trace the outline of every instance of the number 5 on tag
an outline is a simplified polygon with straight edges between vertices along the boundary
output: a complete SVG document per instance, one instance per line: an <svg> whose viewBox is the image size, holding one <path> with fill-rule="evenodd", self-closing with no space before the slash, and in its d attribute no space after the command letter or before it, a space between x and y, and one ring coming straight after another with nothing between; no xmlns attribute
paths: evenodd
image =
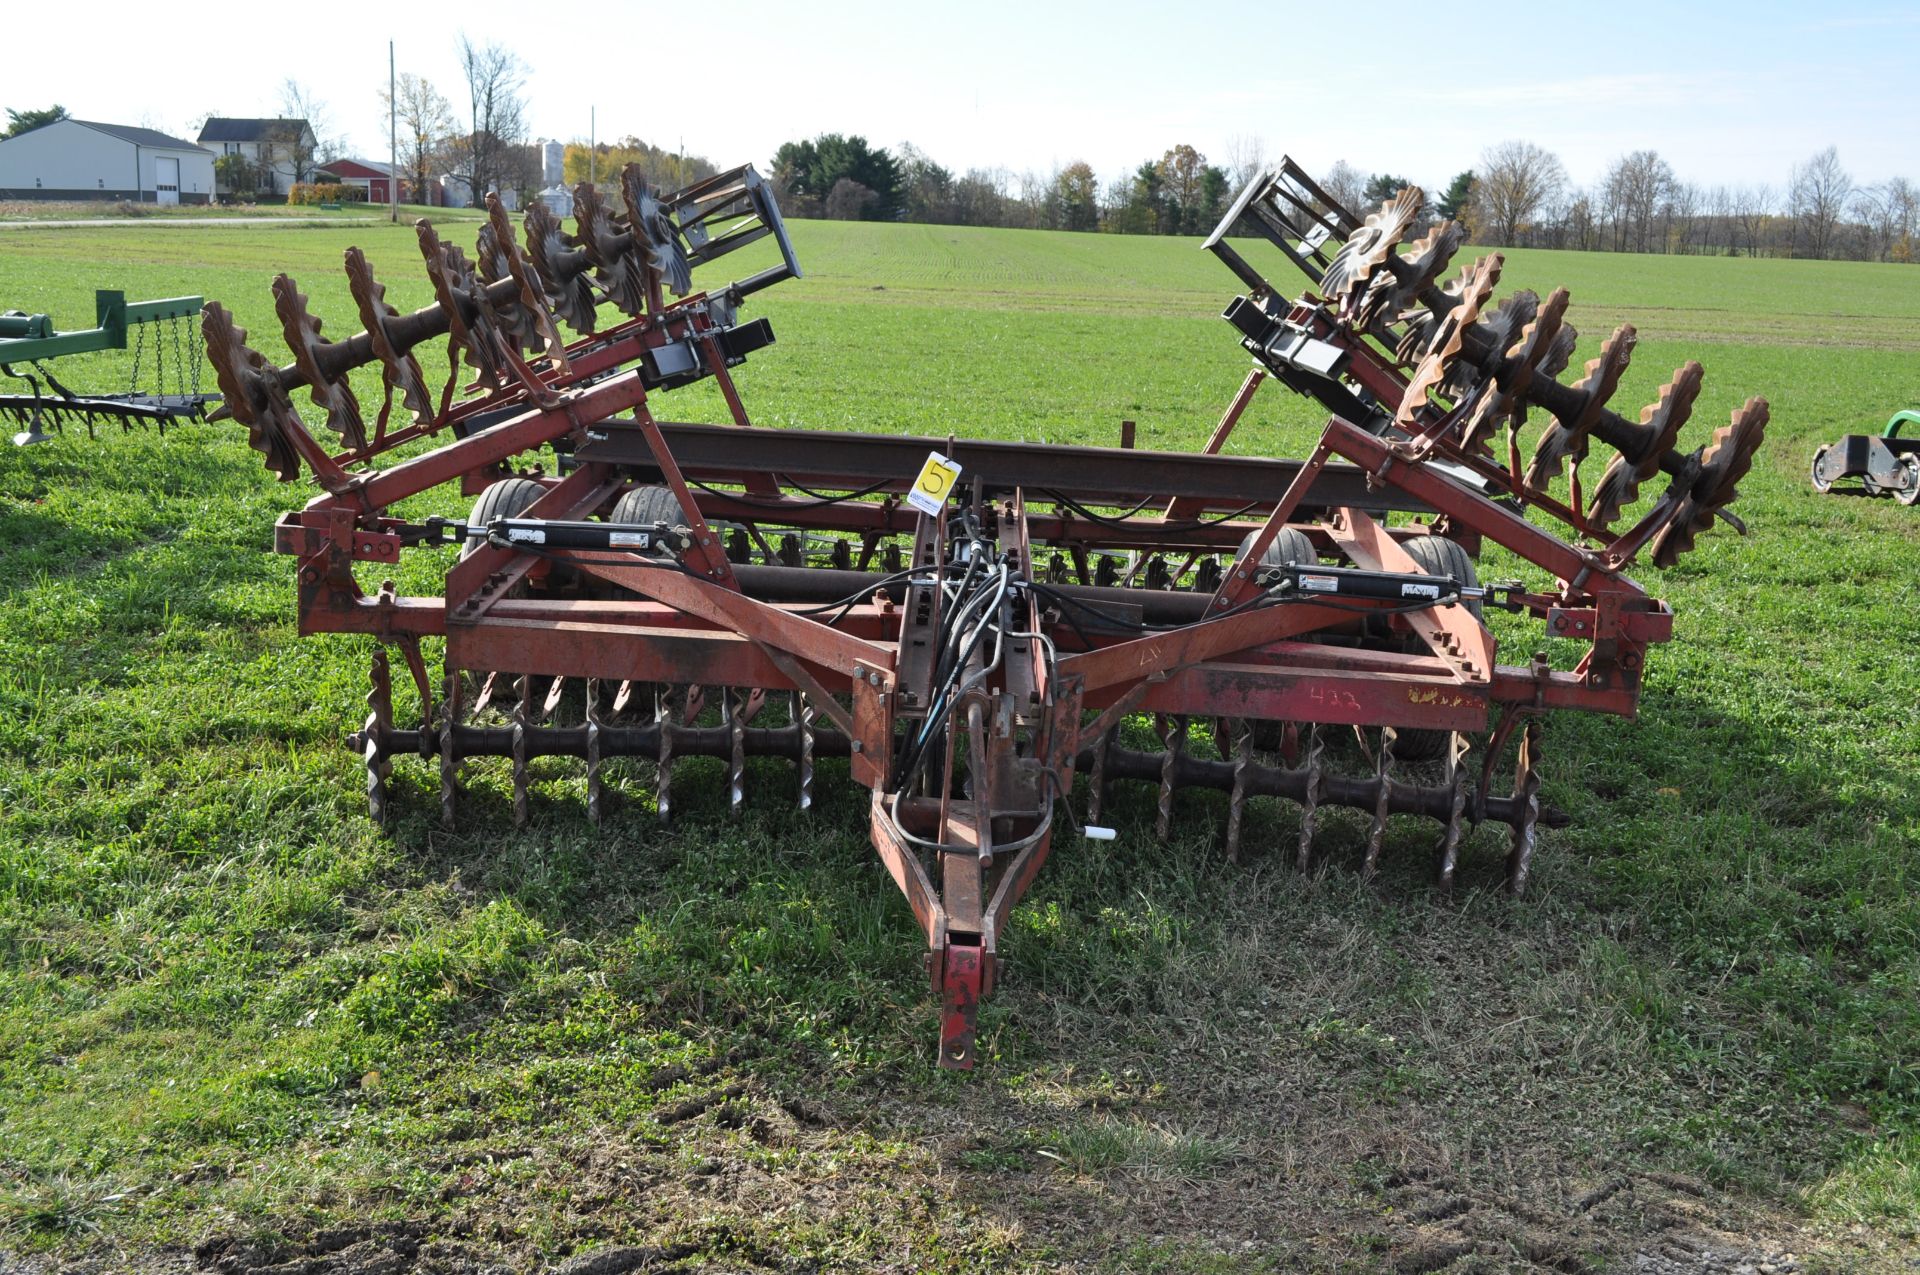
<svg viewBox="0 0 1920 1275"><path fill-rule="evenodd" d="M963 468L937 452L931 452L906 496L906 503L931 517L940 513Z"/></svg>

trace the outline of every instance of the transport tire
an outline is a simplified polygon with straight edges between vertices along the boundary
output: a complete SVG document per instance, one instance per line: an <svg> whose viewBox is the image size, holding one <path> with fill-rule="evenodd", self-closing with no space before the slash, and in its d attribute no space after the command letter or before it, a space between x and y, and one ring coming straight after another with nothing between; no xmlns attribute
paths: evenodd
<svg viewBox="0 0 1920 1275"><path fill-rule="evenodd" d="M545 487L537 481L524 478L508 478L491 483L478 497L469 518L469 525L483 526L497 518L509 518L521 516L545 491ZM484 541L468 540L461 550L461 557L470 556Z"/></svg>
<svg viewBox="0 0 1920 1275"><path fill-rule="evenodd" d="M1312 540L1296 528L1288 526L1280 529L1257 565L1262 568L1301 564L1310 565L1318 561ZM1286 723L1279 720L1256 720L1251 723L1254 747L1264 751L1277 752L1282 749ZM1248 551L1258 533L1252 531L1241 541L1240 552Z"/></svg>
<svg viewBox="0 0 1920 1275"><path fill-rule="evenodd" d="M606 520L613 523L633 525L649 525L657 523L680 526L685 520L683 512L671 489L661 485L638 486L622 494L616 502Z"/></svg>
<svg viewBox="0 0 1920 1275"><path fill-rule="evenodd" d="M1422 570L1430 574L1449 576L1467 585L1478 586L1477 568L1472 558L1458 542L1439 536L1427 535L1408 539L1400 545ZM1411 729L1399 731L1394 750L1397 759L1412 761L1432 761L1445 756L1449 732L1441 730ZM1463 603L1477 620L1483 617L1483 607L1479 600ZM1409 650L1420 651L1426 648L1418 639L1412 639Z"/></svg>
<svg viewBox="0 0 1920 1275"><path fill-rule="evenodd" d="M1259 561L1260 568L1298 564L1312 564L1318 560L1311 538L1296 528L1288 526L1280 529ZM1239 548L1242 553L1249 549L1259 532L1250 532L1243 540Z"/></svg>

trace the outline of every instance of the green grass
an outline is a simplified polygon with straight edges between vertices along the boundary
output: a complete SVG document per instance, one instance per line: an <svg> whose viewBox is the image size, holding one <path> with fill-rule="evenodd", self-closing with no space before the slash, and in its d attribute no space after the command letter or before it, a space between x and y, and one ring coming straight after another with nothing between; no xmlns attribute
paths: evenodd
<svg viewBox="0 0 1920 1275"><path fill-rule="evenodd" d="M315 205L267 204L206 205L186 204L179 205L131 204L126 201L0 201L0 226L14 227L24 223L55 221L83 221L124 225L156 220L167 223L221 221L235 219L284 219L288 224L315 227L344 222L357 224L371 217L387 217L386 204L346 203L331 209ZM484 210L431 209L423 206L401 205L400 216L406 220L429 214L440 220L483 220Z"/></svg>
<svg viewBox="0 0 1920 1275"><path fill-rule="evenodd" d="M717 766L685 763L676 826L657 828L642 786L603 831L587 825L578 767L539 766L532 828L514 831L499 769L473 764L459 831L439 830L434 778L401 762L393 831L368 824L342 734L364 715L365 645L294 634L290 561L269 553L272 519L310 494L272 484L232 425L0 451L0 1250L305 1237L324 1227L380 1225L523 1257L628 1242L722 1263L962 1270L1085 1262L1116 1270L1378 1269L1470 1239L1483 1269L1523 1268L1544 1252L1621 1254L1692 1218L1852 1269L1900 1260L1920 1228L1912 1142L1920 1132L1920 643L1920 515L1889 502L1814 496L1804 478L1812 446L1920 403L1920 274L1895 266L1511 252L1506 285L1572 289L1583 360L1627 317L1643 338L1617 404L1645 402L1681 359L1699 357L1709 375L1686 446L1755 392L1772 400L1774 424L1739 507L1753 536L1714 531L1678 568L1641 575L1678 613L1675 641L1655 651L1639 721L1554 718L1543 795L1577 822L1544 840L1528 902L1496 896L1503 844L1488 830L1471 841L1452 905L1424 886L1431 824L1396 825L1378 886L1355 879L1363 821L1329 817L1330 869L1302 881L1279 851L1224 865L1217 794L1183 795L1175 844L1153 843L1151 792L1121 793L1116 844L1062 844L1005 939L1006 981L982 1013L983 1069L963 1079L930 1068L934 1013L910 916L866 846L864 805L839 766L822 766L823 808L796 821L785 768L757 762L744 819L727 820ZM808 277L752 299L780 337L739 376L760 424L1108 442L1133 418L1144 446L1197 446L1245 369L1220 312L1233 280L1186 241L800 222L793 230ZM410 228L154 227L11 233L0 261L0 304L83 324L96 287L219 298L273 351L272 274L292 273L336 337L355 330L339 254L358 241L403 309L428 299ZM1311 406L1270 387L1232 442L1237 452L1297 455L1318 425ZM124 385L124 355L61 363L77 387ZM662 399L664 417L718 420L718 397L701 386ZM1249 843L1286 846L1294 815L1256 806ZM1635 1186L1582 1214L1569 1201L1617 1175ZM424 554L401 582L430 588L439 567ZM1538 638L1505 625L1511 659Z"/></svg>

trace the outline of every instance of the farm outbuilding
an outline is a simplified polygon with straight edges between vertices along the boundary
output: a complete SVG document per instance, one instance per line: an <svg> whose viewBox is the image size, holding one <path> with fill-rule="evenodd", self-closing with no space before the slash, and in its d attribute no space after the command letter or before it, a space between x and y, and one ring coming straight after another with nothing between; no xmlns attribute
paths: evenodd
<svg viewBox="0 0 1920 1275"><path fill-rule="evenodd" d="M390 201L392 176L388 164L377 161L354 158L342 158L326 163L316 176L320 180L334 179L343 185L357 188L362 191L367 202L381 205Z"/></svg>
<svg viewBox="0 0 1920 1275"><path fill-rule="evenodd" d="M41 200L118 200L165 205L208 203L214 189L213 154L195 144L147 128L65 119L0 142L0 199Z"/></svg>

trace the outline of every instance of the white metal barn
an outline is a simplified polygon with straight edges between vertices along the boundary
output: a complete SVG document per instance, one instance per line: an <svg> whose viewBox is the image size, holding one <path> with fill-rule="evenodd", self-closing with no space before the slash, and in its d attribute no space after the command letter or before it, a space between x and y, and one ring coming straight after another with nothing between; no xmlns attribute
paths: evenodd
<svg viewBox="0 0 1920 1275"><path fill-rule="evenodd" d="M118 200L165 205L208 203L214 190L213 153L191 143L150 129L65 119L0 142L0 200Z"/></svg>

